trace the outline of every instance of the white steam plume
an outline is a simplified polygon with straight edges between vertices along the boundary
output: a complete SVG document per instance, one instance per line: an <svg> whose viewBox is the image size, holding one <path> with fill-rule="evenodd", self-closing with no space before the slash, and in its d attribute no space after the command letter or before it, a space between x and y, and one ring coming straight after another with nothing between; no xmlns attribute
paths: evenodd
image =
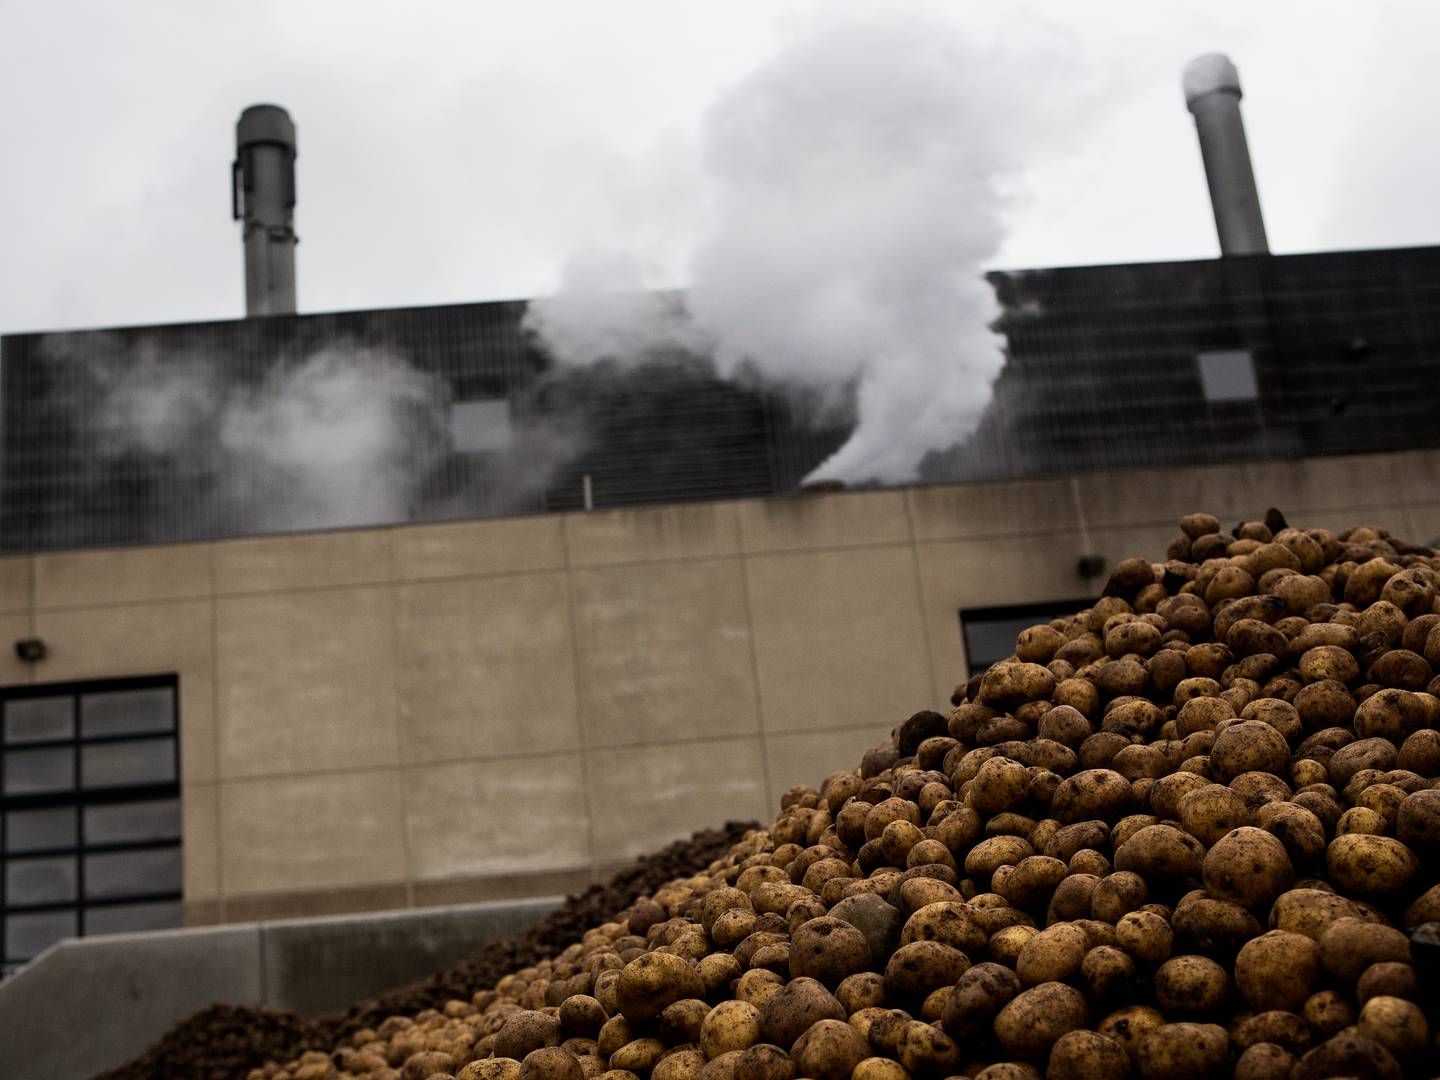
<svg viewBox="0 0 1440 1080"><path fill-rule="evenodd" d="M570 271L558 297L530 304L529 325L559 363L582 363L665 344L704 348L723 377L751 376L833 406L853 392L859 415L851 439L811 477L855 482L912 480L925 451L955 444L974 431L1003 363L1003 340L988 328L1000 311L983 273L1004 238L1005 186L1020 163L1019 129L1034 135L1033 116L1017 124L1017 114L1045 92L1036 78L1018 79L1010 61L966 39L951 21L906 3L873 10L831 9L715 104L702 125L701 151L713 218L692 251L685 304L692 324L680 327L671 312L596 288L596 259ZM641 256L630 257L628 279L610 279L611 290L634 290Z"/></svg>

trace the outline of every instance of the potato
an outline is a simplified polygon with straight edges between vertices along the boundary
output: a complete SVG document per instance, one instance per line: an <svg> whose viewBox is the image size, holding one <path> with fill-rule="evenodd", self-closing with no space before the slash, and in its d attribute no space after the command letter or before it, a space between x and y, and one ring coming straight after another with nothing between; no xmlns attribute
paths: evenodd
<svg viewBox="0 0 1440 1080"><path fill-rule="evenodd" d="M685 998L699 998L704 996L704 986L693 965L677 956L652 951L634 959L622 970L617 987L617 1003L620 1011L630 1023L643 1023L656 1017L668 1005Z"/></svg>
<svg viewBox="0 0 1440 1080"><path fill-rule="evenodd" d="M1224 1028L1211 1024L1182 1022L1165 1024L1148 1033L1140 1043L1137 1059L1139 1074L1146 1080L1206 1080L1226 1069L1229 1061L1229 1038Z"/></svg>
<svg viewBox="0 0 1440 1080"><path fill-rule="evenodd" d="M1130 1074L1130 1062L1123 1045L1112 1039L1093 1031L1076 1030L1066 1033L1053 1045L1046 1072L1047 1080L1126 1080Z"/></svg>
<svg viewBox="0 0 1440 1080"><path fill-rule="evenodd" d="M511 1058L493 1057L467 1063L456 1075L456 1080L518 1080L521 1063Z"/></svg>
<svg viewBox="0 0 1440 1080"><path fill-rule="evenodd" d="M1157 1002L1167 1014L1173 1013L1196 1016L1213 1014L1225 1002L1230 990L1230 980L1223 967L1208 958L1195 955L1183 955L1170 958L1157 969L1153 984Z"/></svg>
<svg viewBox="0 0 1440 1080"><path fill-rule="evenodd" d="M537 1011L527 1010L512 1014L495 1034L494 1055L520 1061L531 1051L545 1047L558 1046L563 1038L562 1020Z"/></svg>
<svg viewBox="0 0 1440 1080"><path fill-rule="evenodd" d="M1397 997L1383 996L1371 997L1361 1008L1358 1024L1359 1034L1380 1044L1401 1062L1416 1062L1428 1049L1430 1031L1424 1014L1415 1003Z"/></svg>
<svg viewBox="0 0 1440 1080"><path fill-rule="evenodd" d="M861 1009L883 1005L885 1000L884 976L874 972L864 972L849 976L842 981L835 991L835 996L847 1013L852 1015Z"/></svg>
<svg viewBox="0 0 1440 1080"><path fill-rule="evenodd" d="M1138 874L1127 871L1118 871L1104 877L1096 886L1091 898L1091 917L1113 924L1117 923L1121 917L1143 905L1148 900L1148 890L1144 879Z"/></svg>
<svg viewBox="0 0 1440 1080"><path fill-rule="evenodd" d="M1419 869L1419 860L1401 841L1388 837L1358 834L1337 836L1327 847L1326 864L1330 877L1346 891L1368 895L1394 894L1405 888Z"/></svg>
<svg viewBox="0 0 1440 1080"><path fill-rule="evenodd" d="M1353 984L1370 965L1382 962L1410 963L1411 957L1409 940L1403 932L1382 924L1353 917L1342 917L1333 921L1319 937L1319 958L1326 971L1345 984Z"/></svg>
<svg viewBox="0 0 1440 1080"><path fill-rule="evenodd" d="M890 1059L881 1057L867 1057L858 1063L852 1071L851 1080L910 1080L909 1075L900 1064Z"/></svg>
<svg viewBox="0 0 1440 1080"><path fill-rule="evenodd" d="M1218 840L1203 857L1203 876L1206 888L1215 898L1233 901L1253 911L1263 910L1290 885L1294 875L1290 858L1284 846L1276 837L1262 829L1247 826L1235 829Z"/></svg>
<svg viewBox="0 0 1440 1080"><path fill-rule="evenodd" d="M747 1049L760 1041L760 1010L747 1002L736 1000L727 1000L716 1005L706 1016L702 1023L699 1039L700 1048L708 1058L715 1058L727 1052Z"/></svg>
<svg viewBox="0 0 1440 1080"><path fill-rule="evenodd" d="M792 976L813 978L830 987L836 987L846 976L868 969L872 961L869 944L860 930L838 918L825 916L804 922L794 933L789 955L789 972Z"/></svg>
<svg viewBox="0 0 1440 1080"><path fill-rule="evenodd" d="M584 1080L584 1073L578 1059L568 1051L557 1046L534 1049L522 1060L519 1073L519 1080Z"/></svg>
<svg viewBox="0 0 1440 1080"><path fill-rule="evenodd" d="M1261 1042L1253 1044L1243 1051L1236 1063L1234 1075L1235 1080L1288 1080L1296 1061L1293 1054L1274 1043Z"/></svg>
<svg viewBox="0 0 1440 1080"><path fill-rule="evenodd" d="M1212 845L1232 830L1251 823L1252 813L1244 798L1226 785L1207 783L1200 777L1201 786L1181 797L1177 804L1178 817L1187 832L1207 846Z"/></svg>
<svg viewBox="0 0 1440 1080"><path fill-rule="evenodd" d="M917 941L900 947L892 954L884 973L887 997L897 1001L921 1001L932 991L942 986L953 985L970 965L968 957L957 948L935 941Z"/></svg>
<svg viewBox="0 0 1440 1080"><path fill-rule="evenodd" d="M1124 915L1116 926L1118 946L1138 962L1157 966L1169 957L1173 940L1173 931L1169 923L1161 916L1153 912L1137 911Z"/></svg>
<svg viewBox="0 0 1440 1080"><path fill-rule="evenodd" d="M1292 1071L1292 1080L1320 1080L1331 1077L1364 1077L1373 1080L1400 1080L1403 1071L1386 1047L1356 1032L1339 1034L1306 1053Z"/></svg>
<svg viewBox="0 0 1440 1080"><path fill-rule="evenodd" d="M1083 930L1070 923L1057 923L1031 937L1022 947L1016 961L1016 972L1025 986L1033 986L1043 982L1068 980L1078 972L1087 950L1087 938Z"/></svg>
<svg viewBox="0 0 1440 1080"><path fill-rule="evenodd" d="M1011 969L995 962L983 962L968 969L957 980L941 1018L943 1029L954 1038L961 1038L977 1029L988 1028L1002 1008L1021 992L1022 985L1018 975Z"/></svg>
<svg viewBox="0 0 1440 1080"><path fill-rule="evenodd" d="M795 1080L796 1066L788 1053L776 1045L761 1043L741 1052L735 1064L734 1080Z"/></svg>
<svg viewBox="0 0 1440 1080"><path fill-rule="evenodd" d="M1121 1000L1131 992L1135 984L1135 963L1127 953L1114 946L1102 945L1091 949L1085 956L1081 966L1081 976L1090 999L1095 1002L1106 1003Z"/></svg>
<svg viewBox="0 0 1440 1080"><path fill-rule="evenodd" d="M1203 845L1192 836L1173 826L1158 824L1143 827L1118 847L1115 854L1115 866L1120 870L1131 870L1150 880L1175 883L1199 877L1205 852Z"/></svg>
<svg viewBox="0 0 1440 1080"><path fill-rule="evenodd" d="M798 977L786 984L760 1007L760 1027L763 1041L785 1047L792 1046L799 1035L820 1019L846 1020L844 1009L822 984L810 977Z"/></svg>
<svg viewBox="0 0 1440 1080"><path fill-rule="evenodd" d="M959 1064L960 1052L958 1045L938 1026L913 1020L903 1025L897 1044L897 1052L900 1063L910 1074L927 1075L944 1075L953 1071Z"/></svg>
<svg viewBox="0 0 1440 1080"><path fill-rule="evenodd" d="M1320 946L1308 936L1284 930L1272 930L1249 941L1240 949L1235 962L1234 975L1237 988L1250 1006L1258 1011L1281 1010L1292 1011L1300 1008L1316 988L1321 968Z"/></svg>
<svg viewBox="0 0 1440 1080"><path fill-rule="evenodd" d="M1036 1060L1042 1059L1060 1037L1070 1031L1085 1027L1090 1017L1084 997L1074 988L1061 983L1045 983L1022 992L1001 1009L993 1024L994 1034L1006 1052L1022 1058Z"/></svg>
<svg viewBox="0 0 1440 1080"><path fill-rule="evenodd" d="M871 1054L869 1045L856 1029L843 1020L825 1019L815 1023L796 1040L791 1053L800 1074L814 1080L848 1080L856 1065Z"/></svg>

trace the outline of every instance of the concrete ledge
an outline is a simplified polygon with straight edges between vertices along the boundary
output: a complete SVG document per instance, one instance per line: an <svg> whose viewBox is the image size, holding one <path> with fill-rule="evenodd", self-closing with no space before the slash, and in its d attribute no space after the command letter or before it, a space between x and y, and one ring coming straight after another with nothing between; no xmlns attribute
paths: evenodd
<svg viewBox="0 0 1440 1080"><path fill-rule="evenodd" d="M0 985L0 1075L7 1080L72 1080L91 1076L135 1058L177 1022L212 1003L259 1004L309 1013L332 1011L453 964L491 940L524 931L560 905L562 897L528 899L338 917L287 920L65 940L56 944Z"/></svg>

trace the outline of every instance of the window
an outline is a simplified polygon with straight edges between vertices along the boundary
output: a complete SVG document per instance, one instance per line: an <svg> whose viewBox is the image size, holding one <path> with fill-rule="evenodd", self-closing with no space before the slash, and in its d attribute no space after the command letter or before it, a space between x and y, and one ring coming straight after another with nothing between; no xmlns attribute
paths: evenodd
<svg viewBox="0 0 1440 1080"><path fill-rule="evenodd" d="M1197 361L1204 397L1207 402L1222 402L1255 401L1259 395L1253 360L1249 350L1221 350L1198 353Z"/></svg>
<svg viewBox="0 0 1440 1080"><path fill-rule="evenodd" d="M1092 598L988 608L961 609L959 616L970 678L983 673L990 665L1014 654L1017 634L1030 626L1046 623L1055 618L1071 616L1094 603Z"/></svg>
<svg viewBox="0 0 1440 1080"><path fill-rule="evenodd" d="M470 453L508 450L512 440L509 400L501 398L458 401L451 405L449 417L452 445L457 452Z"/></svg>
<svg viewBox="0 0 1440 1080"><path fill-rule="evenodd" d="M181 837L176 679L170 676L76 684L0 689L0 963L7 974L62 937L172 927L181 925Z"/></svg>

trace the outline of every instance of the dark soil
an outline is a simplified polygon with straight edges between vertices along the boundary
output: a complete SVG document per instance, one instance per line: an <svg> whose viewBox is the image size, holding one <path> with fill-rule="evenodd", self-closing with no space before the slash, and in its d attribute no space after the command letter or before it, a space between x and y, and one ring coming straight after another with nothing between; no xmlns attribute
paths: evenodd
<svg viewBox="0 0 1440 1080"><path fill-rule="evenodd" d="M284 1062L311 1048L328 1051L359 1029L376 1026L389 1015L411 1015L454 999L468 1000L476 991L493 986L504 975L559 953L589 929L609 920L636 900L674 879L696 873L728 851L755 824L730 822L723 829L702 831L641 859L609 880L573 897L528 932L490 942L456 966L355 1005L345 1013L309 1017L274 1009L218 1004L199 1011L176 1026L134 1062L100 1075L94 1080L244 1080L247 1071L271 1061Z"/></svg>

